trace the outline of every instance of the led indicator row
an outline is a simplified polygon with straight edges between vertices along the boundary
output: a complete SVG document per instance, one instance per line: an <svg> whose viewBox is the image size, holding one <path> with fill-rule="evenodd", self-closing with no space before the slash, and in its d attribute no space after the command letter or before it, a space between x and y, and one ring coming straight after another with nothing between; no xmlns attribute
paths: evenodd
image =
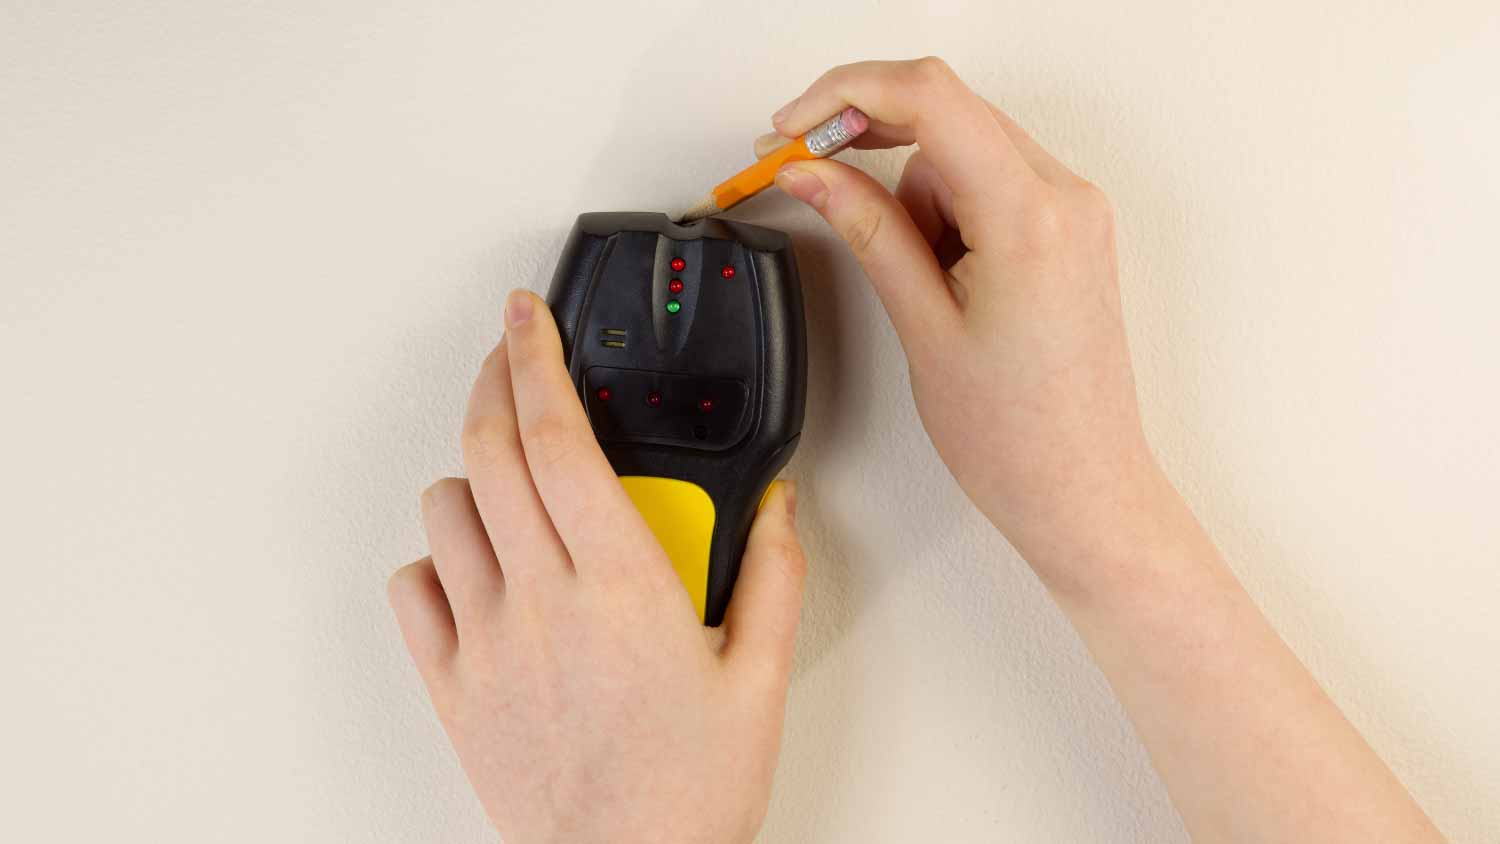
<svg viewBox="0 0 1500 844"><path fill-rule="evenodd" d="M654 390L647 393L645 399L648 406L655 407L661 407L663 400L662 393ZM596 398L601 402L610 402L614 396L612 390L606 386L601 386L595 391ZM700 411L706 413L711 412L716 405L712 398L705 397L698 400L697 406Z"/></svg>

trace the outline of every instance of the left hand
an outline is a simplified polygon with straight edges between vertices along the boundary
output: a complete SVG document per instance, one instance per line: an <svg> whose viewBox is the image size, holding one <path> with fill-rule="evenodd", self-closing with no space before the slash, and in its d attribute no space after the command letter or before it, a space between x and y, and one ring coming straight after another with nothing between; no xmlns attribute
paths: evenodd
<svg viewBox="0 0 1500 844"><path fill-rule="evenodd" d="M406 643L471 783L506 842L749 842L766 814L778 749L806 564L794 530L794 490L777 482L754 522L720 646L707 635L667 556L629 499L597 443L564 364L558 332L544 302L526 291L513 291L506 304L506 335L484 364L470 396L462 443L468 479L444 479L426 490L421 503L432 556L402 568L390 580L389 591Z"/></svg>

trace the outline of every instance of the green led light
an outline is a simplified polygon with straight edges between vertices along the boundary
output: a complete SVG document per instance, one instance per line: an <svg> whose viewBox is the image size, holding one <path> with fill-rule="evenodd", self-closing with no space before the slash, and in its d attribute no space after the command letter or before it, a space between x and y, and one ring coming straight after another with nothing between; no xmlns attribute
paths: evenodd
<svg viewBox="0 0 1500 844"><path fill-rule="evenodd" d="M666 309L669 313L674 314L678 313L681 308L680 302L676 300L670 300L666 305Z"/></svg>

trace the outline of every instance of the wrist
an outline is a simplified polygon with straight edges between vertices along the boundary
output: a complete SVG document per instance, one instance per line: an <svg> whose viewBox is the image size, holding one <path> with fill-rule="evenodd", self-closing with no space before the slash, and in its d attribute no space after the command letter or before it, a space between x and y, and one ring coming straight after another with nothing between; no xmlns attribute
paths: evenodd
<svg viewBox="0 0 1500 844"><path fill-rule="evenodd" d="M1100 474L1085 487L1055 501L1047 512L1007 535L1060 605L1069 613L1129 603L1157 592L1169 584L1194 582L1197 575L1220 579L1214 570L1223 566L1213 545L1182 498L1145 446Z"/></svg>

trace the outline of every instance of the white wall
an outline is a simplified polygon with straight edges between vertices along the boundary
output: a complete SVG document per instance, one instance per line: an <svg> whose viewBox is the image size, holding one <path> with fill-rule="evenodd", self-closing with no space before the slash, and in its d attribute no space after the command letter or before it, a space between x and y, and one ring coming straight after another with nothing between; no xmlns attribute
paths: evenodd
<svg viewBox="0 0 1500 844"><path fill-rule="evenodd" d="M281 0L257 3L5 1L0 10L0 503L8 561L1 596L0 838L17 841L493 841L408 664L383 598L387 572L424 553L416 495L433 478L461 471L455 439L469 379L500 331L501 298L513 284L543 289L572 216L584 210L676 209L744 162L769 113L829 65L858 58L941 54L1075 168L1108 188L1119 208L1124 293L1149 431L1162 458L1273 622L1455 842L1493 841L1500 824L1499 525L1500 281L1495 248L1500 217L1500 10L1483 0L1370 13L1371 3L939 3L926 10L871 2L670 3L655 7ZM1103 679L1022 562L959 495L917 425L896 340L855 265L812 215L770 195L738 215L793 232L805 272L814 362L806 433L794 464L813 570L778 787L765 842L1183 841L1183 830ZM890 183L903 153L848 155Z"/></svg>

